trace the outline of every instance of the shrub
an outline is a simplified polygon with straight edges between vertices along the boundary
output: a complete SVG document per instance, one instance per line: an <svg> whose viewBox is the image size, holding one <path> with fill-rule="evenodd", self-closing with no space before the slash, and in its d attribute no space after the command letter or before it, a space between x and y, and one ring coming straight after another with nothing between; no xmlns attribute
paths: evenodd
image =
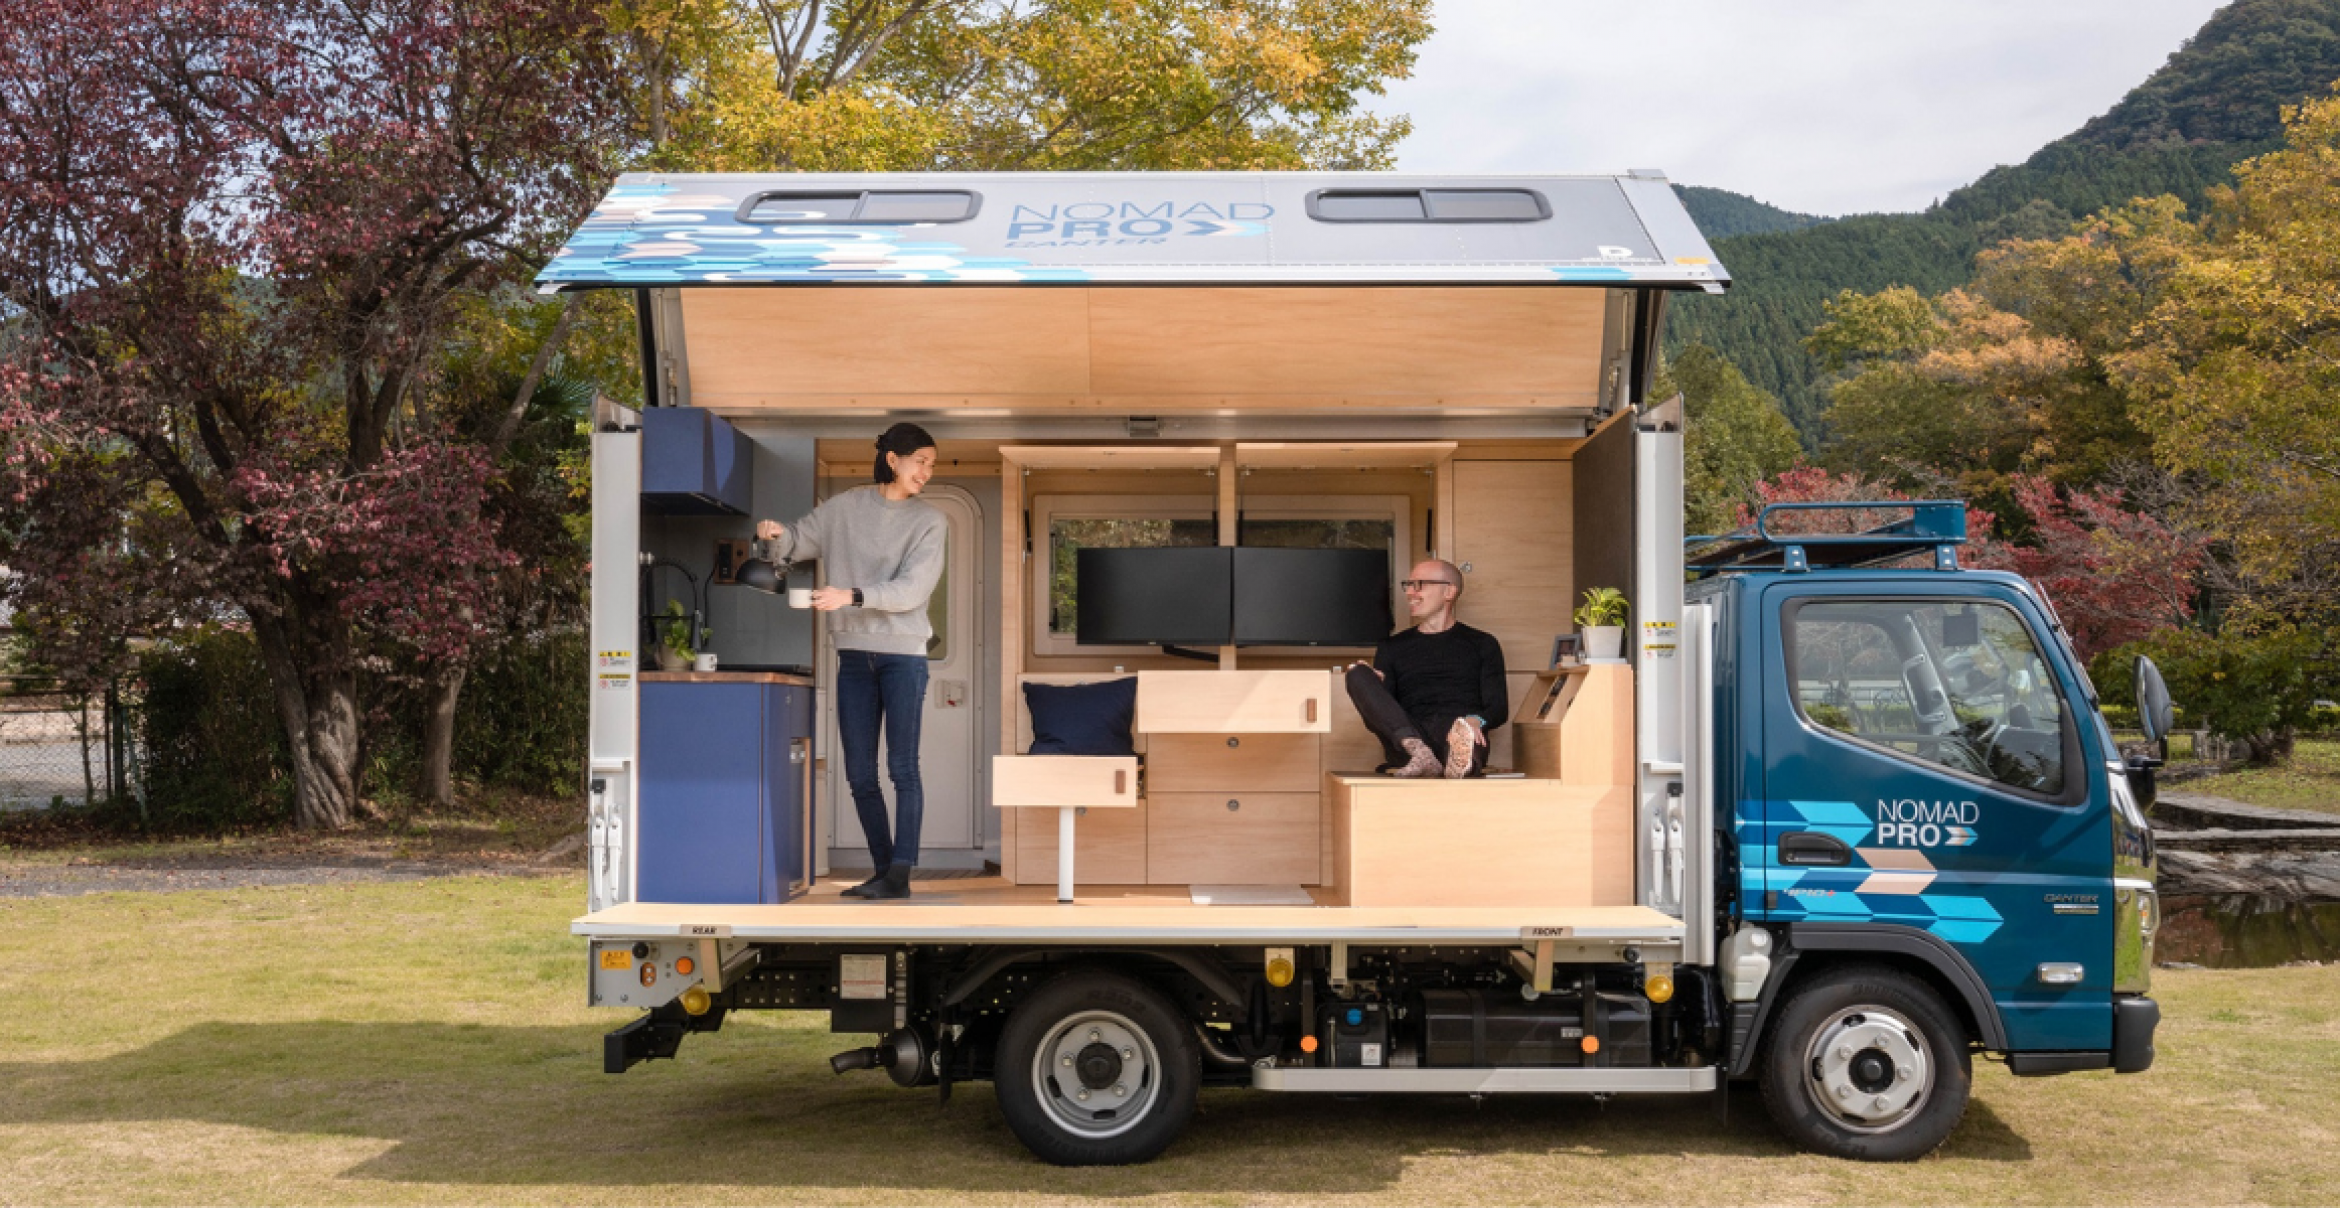
<svg viewBox="0 0 2340 1208"><path fill-rule="evenodd" d="M291 819L290 761L279 716L254 638L246 630L209 626L173 634L139 654L136 723L142 750L141 773L152 827L165 831L215 831L282 823Z"/></svg>
<svg viewBox="0 0 2340 1208"><path fill-rule="evenodd" d="M2134 702L2133 663L2139 653L2151 657L2160 669L2184 723L2247 745L2252 763L2274 763L2288 757L2298 731L2314 723L2316 699L2331 695L2333 680L2334 635L2318 629L2287 627L2249 635L2230 630L2214 634L2194 629L2165 630L2097 656L2090 673L2107 701Z"/></svg>

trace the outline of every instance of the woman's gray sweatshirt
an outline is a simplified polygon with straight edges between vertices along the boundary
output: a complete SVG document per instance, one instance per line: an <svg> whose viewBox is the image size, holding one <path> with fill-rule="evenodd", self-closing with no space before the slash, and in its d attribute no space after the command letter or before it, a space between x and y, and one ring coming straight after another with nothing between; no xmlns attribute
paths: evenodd
<svg viewBox="0 0 2340 1208"><path fill-rule="evenodd" d="M775 546L782 559L819 561L821 585L861 590L864 603L828 613L829 625L836 649L924 656L932 634L926 607L946 564L947 520L936 507L915 498L897 502L886 499L878 485L862 485L831 498L791 525Z"/></svg>

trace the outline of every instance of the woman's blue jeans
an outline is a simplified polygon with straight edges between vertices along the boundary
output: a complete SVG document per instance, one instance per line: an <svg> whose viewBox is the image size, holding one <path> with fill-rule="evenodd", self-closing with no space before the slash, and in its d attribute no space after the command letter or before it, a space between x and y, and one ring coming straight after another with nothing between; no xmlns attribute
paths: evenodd
<svg viewBox="0 0 2340 1208"><path fill-rule="evenodd" d="M893 863L917 864L924 805L919 753L923 701L928 681L928 664L925 656L840 650L835 688L839 739L847 780L876 871L882 873ZM886 749L887 772L895 793L895 826L889 827L884 797L878 779L877 758L881 731Z"/></svg>

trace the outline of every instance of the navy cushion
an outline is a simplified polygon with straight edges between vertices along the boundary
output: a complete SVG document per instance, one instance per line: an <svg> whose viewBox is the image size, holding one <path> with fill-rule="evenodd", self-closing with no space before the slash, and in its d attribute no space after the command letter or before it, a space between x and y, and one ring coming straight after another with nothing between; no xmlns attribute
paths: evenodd
<svg viewBox="0 0 2340 1208"><path fill-rule="evenodd" d="M1027 682L1023 687L1034 739L1027 753L1033 755L1134 756L1132 729L1137 682L1134 676L1096 683L1072 685L1050 685Z"/></svg>

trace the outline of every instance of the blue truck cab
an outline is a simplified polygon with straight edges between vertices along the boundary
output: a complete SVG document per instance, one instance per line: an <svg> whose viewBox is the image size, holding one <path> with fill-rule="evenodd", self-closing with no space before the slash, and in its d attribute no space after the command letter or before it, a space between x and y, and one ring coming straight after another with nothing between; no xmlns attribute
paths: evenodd
<svg viewBox="0 0 2340 1208"><path fill-rule="evenodd" d="M1927 1070L1926 1031L1948 1027L2022 1076L2095 1069L2135 1072L2150 1066L2158 1007L2147 995L2157 908L2152 843L2138 797L2150 794L2152 760L2124 761L2086 674L2048 603L2020 576L1959 568L1963 505L1930 501L1900 506L1908 519L1853 534L1775 533L1797 515L1897 505L1775 505L1752 528L1691 555L1687 604L1711 619L1714 638L1714 769L1719 841L1736 873L1717 882L1725 958L1768 957L1761 994L1736 1006L1735 1034L1764 1041L1734 1054L1733 1073L1764 1078L1775 1111L1802 1112L1835 1150L1859 1151L1923 1111L1921 1095L1964 1092Z"/></svg>

